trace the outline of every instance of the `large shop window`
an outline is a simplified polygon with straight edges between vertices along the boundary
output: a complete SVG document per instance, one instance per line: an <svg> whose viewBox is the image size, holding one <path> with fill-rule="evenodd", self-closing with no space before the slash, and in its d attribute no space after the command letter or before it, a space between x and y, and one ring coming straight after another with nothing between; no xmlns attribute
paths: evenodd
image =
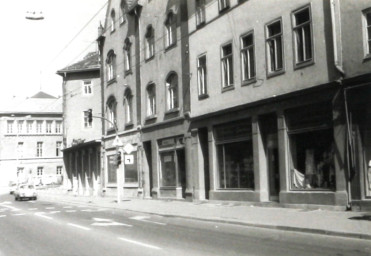
<svg viewBox="0 0 371 256"><path fill-rule="evenodd" d="M125 183L137 183L138 181L137 161L137 152L135 151L125 157L129 158L131 164L125 164Z"/></svg>
<svg viewBox="0 0 371 256"><path fill-rule="evenodd" d="M176 168L175 151L170 151L172 152L165 152L161 153L161 177L162 185L163 187L176 186Z"/></svg>
<svg viewBox="0 0 371 256"><path fill-rule="evenodd" d="M303 107L286 111L286 116L288 128L291 161L290 176L292 190L318 190L335 189L334 147L332 116L332 111L331 104L318 104L316 105Z"/></svg>
<svg viewBox="0 0 371 256"><path fill-rule="evenodd" d="M117 169L115 163L115 155L110 155L108 156L107 157L107 164L108 170L107 174L108 178L108 183L117 183L117 178L116 173Z"/></svg>
<svg viewBox="0 0 371 256"><path fill-rule="evenodd" d="M248 120L232 123L216 127L215 131L216 135L217 152L219 176L219 189L254 189L254 182L253 157L252 133L251 122L252 121Z"/></svg>

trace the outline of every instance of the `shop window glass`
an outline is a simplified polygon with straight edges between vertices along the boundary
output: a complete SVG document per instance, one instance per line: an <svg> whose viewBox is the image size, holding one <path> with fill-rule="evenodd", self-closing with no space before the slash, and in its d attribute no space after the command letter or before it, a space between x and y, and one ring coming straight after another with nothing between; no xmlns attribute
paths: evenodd
<svg viewBox="0 0 371 256"><path fill-rule="evenodd" d="M300 189L306 190L319 189L335 189L334 147L332 121L331 114L332 112L331 107L328 103L327 105L309 106L299 109L291 110L286 112L288 126L291 163L291 168L290 172L291 180L291 189L295 190Z"/></svg>
<svg viewBox="0 0 371 256"><path fill-rule="evenodd" d="M115 160L115 155L111 155L107 157L108 162L107 160L108 173L107 171L108 177L108 183L117 183L116 170L116 165L114 164Z"/></svg>
<svg viewBox="0 0 371 256"><path fill-rule="evenodd" d="M172 152L165 152L161 154L161 178L162 186L166 187L167 186L176 186L176 169L175 154L172 150Z"/></svg>
<svg viewBox="0 0 371 256"><path fill-rule="evenodd" d="M132 158L133 163L131 164L125 164L125 183L137 183L138 181L137 162L137 152L133 152L129 155L131 156L125 156Z"/></svg>

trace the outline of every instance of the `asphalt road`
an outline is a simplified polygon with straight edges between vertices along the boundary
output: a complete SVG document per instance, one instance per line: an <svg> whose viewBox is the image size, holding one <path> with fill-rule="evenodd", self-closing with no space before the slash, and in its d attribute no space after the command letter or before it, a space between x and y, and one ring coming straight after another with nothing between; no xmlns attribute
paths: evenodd
<svg viewBox="0 0 371 256"><path fill-rule="evenodd" d="M301 255L334 255L338 256L347 255L371 255L371 244L369 240L351 239L327 236L253 228L244 226L166 217L135 213L126 211L66 204L37 201L14 201L14 197L10 195L1 195L0 200L0 256L64 255L69 256L80 255L98 256L107 255L111 256L118 255L188 255L202 256L213 255Z"/></svg>

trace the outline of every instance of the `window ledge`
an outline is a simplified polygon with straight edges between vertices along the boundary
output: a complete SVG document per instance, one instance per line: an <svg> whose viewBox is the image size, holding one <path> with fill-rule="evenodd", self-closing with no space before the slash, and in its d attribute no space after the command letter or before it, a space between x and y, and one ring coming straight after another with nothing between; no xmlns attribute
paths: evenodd
<svg viewBox="0 0 371 256"><path fill-rule="evenodd" d="M146 117L145 116L145 121L149 121L152 120L157 119L157 115L151 115Z"/></svg>
<svg viewBox="0 0 371 256"><path fill-rule="evenodd" d="M219 14L223 14L230 9L230 6L229 5L227 6L222 9L219 8Z"/></svg>
<svg viewBox="0 0 371 256"><path fill-rule="evenodd" d="M296 70L307 67L308 66L310 66L314 64L314 60L312 59L310 60L304 61L299 63L295 63L294 66L294 70Z"/></svg>
<svg viewBox="0 0 371 256"><path fill-rule="evenodd" d="M206 23L207 22L203 21L201 22L196 25L196 29L200 29L204 27Z"/></svg>
<svg viewBox="0 0 371 256"><path fill-rule="evenodd" d="M209 96L208 94L201 94L203 95L199 95L198 98L200 100L206 99L210 97Z"/></svg>
<svg viewBox="0 0 371 256"><path fill-rule="evenodd" d="M116 82L116 78L113 78L107 81L107 86L112 84Z"/></svg>
<svg viewBox="0 0 371 256"><path fill-rule="evenodd" d="M125 77L130 75L133 74L132 70L130 70L132 69L125 71L125 75L124 73Z"/></svg>
<svg viewBox="0 0 371 256"><path fill-rule="evenodd" d="M167 52L176 47L176 42L175 42L170 45L165 47L165 52Z"/></svg>
<svg viewBox="0 0 371 256"><path fill-rule="evenodd" d="M365 56L363 59L363 63L367 62L371 60L371 53L370 53L366 55Z"/></svg>
<svg viewBox="0 0 371 256"><path fill-rule="evenodd" d="M174 113L178 113L179 112L179 108L175 108L173 109L168 110L165 112L165 116L166 115Z"/></svg>
<svg viewBox="0 0 371 256"><path fill-rule="evenodd" d="M232 85L222 88L222 93L229 91L234 90L234 85Z"/></svg>
<svg viewBox="0 0 371 256"><path fill-rule="evenodd" d="M271 72L269 72L267 73L267 77L268 79L273 77L281 75L285 73L285 70L284 69L280 69L282 70Z"/></svg>
<svg viewBox="0 0 371 256"><path fill-rule="evenodd" d="M115 29L114 29L110 31L110 34L112 34L117 30Z"/></svg>
<svg viewBox="0 0 371 256"><path fill-rule="evenodd" d="M251 84L256 83L256 81L257 81L255 77L250 79L242 81L242 86L247 86Z"/></svg>
<svg viewBox="0 0 371 256"><path fill-rule="evenodd" d="M154 59L155 55L153 53L153 55L145 59L146 64L148 62L149 62Z"/></svg>

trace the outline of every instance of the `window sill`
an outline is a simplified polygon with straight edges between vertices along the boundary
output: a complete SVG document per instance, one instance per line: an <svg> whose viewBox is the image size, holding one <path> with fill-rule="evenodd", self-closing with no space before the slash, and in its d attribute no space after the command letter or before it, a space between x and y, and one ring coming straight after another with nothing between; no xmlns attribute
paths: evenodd
<svg viewBox="0 0 371 256"><path fill-rule="evenodd" d="M111 36L116 30L114 29L110 31Z"/></svg>
<svg viewBox="0 0 371 256"><path fill-rule="evenodd" d="M366 55L365 56L363 59L363 63L367 62L371 60L371 53L370 53Z"/></svg>
<svg viewBox="0 0 371 256"><path fill-rule="evenodd" d="M250 79L242 81L242 86L247 86L251 84L256 83L256 81L257 81L255 77Z"/></svg>
<svg viewBox="0 0 371 256"><path fill-rule="evenodd" d="M267 79L275 77L281 75L285 73L285 70L283 69L280 70L272 72L268 72L267 75Z"/></svg>
<svg viewBox="0 0 371 256"><path fill-rule="evenodd" d="M107 86L112 84L116 82L116 78L113 78L107 81Z"/></svg>
<svg viewBox="0 0 371 256"><path fill-rule="evenodd" d="M210 97L209 96L208 94L201 94L203 95L199 95L198 98L200 100L206 99Z"/></svg>
<svg viewBox="0 0 371 256"><path fill-rule="evenodd" d="M156 119L157 119L157 115L151 115L146 117L145 116L145 121L150 121Z"/></svg>
<svg viewBox="0 0 371 256"><path fill-rule="evenodd" d="M148 62L149 62L154 59L155 55L153 55L145 59L146 64Z"/></svg>
<svg viewBox="0 0 371 256"><path fill-rule="evenodd" d="M219 14L221 15L228 11L230 8L229 4L228 6L227 6L222 9L219 8Z"/></svg>
<svg viewBox="0 0 371 256"><path fill-rule="evenodd" d="M124 75L125 77L130 75L133 74L133 73L131 69L126 71L125 71Z"/></svg>
<svg viewBox="0 0 371 256"><path fill-rule="evenodd" d="M176 113L179 113L179 108L175 108L173 109L167 110L165 113L165 115Z"/></svg>
<svg viewBox="0 0 371 256"><path fill-rule="evenodd" d="M134 125L133 122L128 122L130 123L126 123L125 126L125 130L128 130L133 129Z"/></svg>
<svg viewBox="0 0 371 256"><path fill-rule="evenodd" d="M165 47L165 53L176 47L176 43L175 42L170 45Z"/></svg>
<svg viewBox="0 0 371 256"><path fill-rule="evenodd" d="M294 70L296 70L304 68L308 66L310 66L314 64L314 60L312 59L310 60L304 61L299 63L295 63L294 66Z"/></svg>
<svg viewBox="0 0 371 256"><path fill-rule="evenodd" d="M201 22L196 25L196 29L200 29L204 27L206 23L207 22L203 21Z"/></svg>
<svg viewBox="0 0 371 256"><path fill-rule="evenodd" d="M125 19L121 21L120 22L120 26L122 26L126 23L126 19Z"/></svg>
<svg viewBox="0 0 371 256"><path fill-rule="evenodd" d="M223 87L222 89L222 93L229 91L234 90L234 85L229 85L231 86Z"/></svg>

